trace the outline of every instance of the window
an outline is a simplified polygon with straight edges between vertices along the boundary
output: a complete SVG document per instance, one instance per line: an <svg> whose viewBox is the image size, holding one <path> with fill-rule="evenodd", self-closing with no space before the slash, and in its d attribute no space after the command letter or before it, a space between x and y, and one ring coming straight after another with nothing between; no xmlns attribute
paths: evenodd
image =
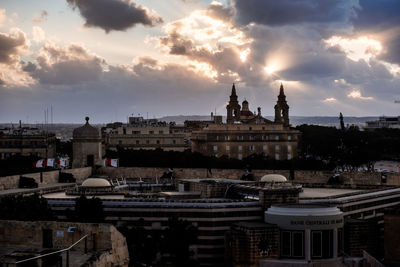
<svg viewBox="0 0 400 267"><path fill-rule="evenodd" d="M281 234L281 255L285 257L290 257L291 255L291 233L288 231L283 231Z"/></svg>
<svg viewBox="0 0 400 267"><path fill-rule="evenodd" d="M154 134L154 131L149 131L149 134Z"/></svg>
<svg viewBox="0 0 400 267"><path fill-rule="evenodd" d="M171 141L174 143L172 144L176 144L176 140Z"/></svg>
<svg viewBox="0 0 400 267"><path fill-rule="evenodd" d="M126 135L126 128L123 128L123 134Z"/></svg>
<svg viewBox="0 0 400 267"><path fill-rule="evenodd" d="M263 150L267 150L267 145L263 145Z"/></svg>
<svg viewBox="0 0 400 267"><path fill-rule="evenodd" d="M290 135L288 135L288 140L292 140L292 136Z"/></svg>
<svg viewBox="0 0 400 267"><path fill-rule="evenodd" d="M304 258L304 232L302 231L282 231L281 234L281 253L280 253L282 257L297 258Z"/></svg>
<svg viewBox="0 0 400 267"><path fill-rule="evenodd" d="M252 145L250 145L249 148L250 151L254 151L254 146Z"/></svg>
<svg viewBox="0 0 400 267"><path fill-rule="evenodd" d="M219 136L216 136L216 140L218 141L219 140Z"/></svg>
<svg viewBox="0 0 400 267"><path fill-rule="evenodd" d="M333 256L332 244L333 240L333 230L323 230L321 231L311 231L311 257L314 258L332 258ZM339 241L338 244L339 246Z"/></svg>
<svg viewBox="0 0 400 267"><path fill-rule="evenodd" d="M279 135L276 135L275 138L275 140L279 140Z"/></svg>
<svg viewBox="0 0 400 267"><path fill-rule="evenodd" d="M338 255L339 257L342 253L343 249L343 229L338 229L338 233L337 231L338 236L337 238L338 242L338 246L337 251L338 251Z"/></svg>
<svg viewBox="0 0 400 267"><path fill-rule="evenodd" d="M303 232L292 232L292 256L295 257L303 257L304 255L304 243Z"/></svg>
<svg viewBox="0 0 400 267"><path fill-rule="evenodd" d="M217 146L213 146L213 150L216 151L218 151L218 147Z"/></svg>
<svg viewBox="0 0 400 267"><path fill-rule="evenodd" d="M254 140L254 136L250 136L250 138L249 136L250 140Z"/></svg>
<svg viewBox="0 0 400 267"><path fill-rule="evenodd" d="M265 127L262 127L262 130L265 130Z"/></svg>
<svg viewBox="0 0 400 267"><path fill-rule="evenodd" d="M157 140L156 143L159 144L160 144L160 140Z"/></svg>
<svg viewBox="0 0 400 267"><path fill-rule="evenodd" d="M243 157L242 154L239 153L238 155L238 159L241 160L242 160Z"/></svg>
<svg viewBox="0 0 400 267"><path fill-rule="evenodd" d="M278 160L279 160L279 154L277 152L275 155L275 159Z"/></svg>
<svg viewBox="0 0 400 267"><path fill-rule="evenodd" d="M291 160L292 157L290 153L287 154L287 159L290 160Z"/></svg>
<svg viewBox="0 0 400 267"><path fill-rule="evenodd" d="M140 144L139 140L136 140L136 144L139 145Z"/></svg>
<svg viewBox="0 0 400 267"><path fill-rule="evenodd" d="M133 134L140 134L140 131L133 131Z"/></svg>
<svg viewBox="0 0 400 267"><path fill-rule="evenodd" d="M252 129L252 127L249 127L250 132Z"/></svg>
<svg viewBox="0 0 400 267"><path fill-rule="evenodd" d="M163 134L164 133L162 129L161 131L160 129L159 134Z"/></svg>
<svg viewBox="0 0 400 267"><path fill-rule="evenodd" d="M120 140L118 141L119 145L122 145L122 140Z"/></svg>
<svg viewBox="0 0 400 267"><path fill-rule="evenodd" d="M288 151L291 151L292 150L292 146L290 145L287 146Z"/></svg>
<svg viewBox="0 0 400 267"><path fill-rule="evenodd" d="M148 140L146 140L146 144L150 144L150 141Z"/></svg>
<svg viewBox="0 0 400 267"><path fill-rule="evenodd" d="M322 257L322 232L318 232L314 231L311 234L311 248L312 246L311 252L311 256L314 257Z"/></svg>
<svg viewBox="0 0 400 267"><path fill-rule="evenodd" d="M242 146L240 144L238 147L239 152L240 151L242 151Z"/></svg>
<svg viewBox="0 0 400 267"><path fill-rule="evenodd" d="M229 151L230 150L230 146L226 146L226 151Z"/></svg>
<svg viewBox="0 0 400 267"><path fill-rule="evenodd" d="M275 150L278 151L280 150L280 145L275 145Z"/></svg>
<svg viewBox="0 0 400 267"><path fill-rule="evenodd" d="M230 140L230 137L229 136L225 136L225 140Z"/></svg>

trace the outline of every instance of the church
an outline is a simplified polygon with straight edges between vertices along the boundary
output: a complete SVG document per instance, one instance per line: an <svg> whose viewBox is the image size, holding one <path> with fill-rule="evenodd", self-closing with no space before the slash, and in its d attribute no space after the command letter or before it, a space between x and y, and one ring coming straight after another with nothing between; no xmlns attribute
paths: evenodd
<svg viewBox="0 0 400 267"><path fill-rule="evenodd" d="M269 120L261 115L261 107L257 107L257 112L250 111L248 101L244 100L241 105L239 104L235 84L233 84L228 105L226 107L227 110L226 123L213 123L209 124L201 130L193 131L191 139L193 152L199 152L206 155L219 157L225 155L231 158L243 159L253 154L259 154L263 153L270 158L278 160L289 160L297 156L298 143L300 135L300 132L291 128L289 121L289 106L287 103L283 85L281 84L277 101L275 107L275 116L274 121Z"/></svg>

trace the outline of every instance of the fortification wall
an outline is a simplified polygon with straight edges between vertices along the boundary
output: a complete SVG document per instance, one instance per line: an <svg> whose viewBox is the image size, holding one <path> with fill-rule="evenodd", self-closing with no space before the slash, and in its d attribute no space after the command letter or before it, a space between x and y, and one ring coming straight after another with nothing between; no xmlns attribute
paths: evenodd
<svg viewBox="0 0 400 267"><path fill-rule="evenodd" d="M32 173L24 174L21 176L32 178L40 185L44 185L58 182L60 170L56 170L54 171L50 171L42 172L42 179L40 172L36 173ZM14 175L8 176L0 177L0 190L14 189L19 187L18 186L20 175ZM61 172L72 173L78 182L81 182L92 174L92 167L86 167L84 168L79 168L62 170Z"/></svg>
<svg viewBox="0 0 400 267"><path fill-rule="evenodd" d="M166 168L134 167L121 167L117 168L107 167L102 167L96 171L97 174L106 175L112 178L118 177L131 178L155 179L161 177L164 172L169 170ZM174 171L174 177L179 178L221 178L240 179L245 172L243 169L211 169L211 172L204 168L176 168ZM381 173L357 172L342 172L340 178L343 184L366 185L381 185ZM314 183L325 184L334 173L329 171L318 171L296 170L294 173L294 182L305 183ZM251 170L255 180L259 180L263 175L270 174L280 174L288 178L290 175L290 170ZM387 176L387 185L400 185L400 174L390 173Z"/></svg>

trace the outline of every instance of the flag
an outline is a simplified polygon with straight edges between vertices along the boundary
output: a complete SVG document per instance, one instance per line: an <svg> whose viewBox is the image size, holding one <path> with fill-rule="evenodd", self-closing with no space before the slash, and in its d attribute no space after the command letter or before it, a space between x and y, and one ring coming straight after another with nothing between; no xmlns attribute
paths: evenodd
<svg viewBox="0 0 400 267"><path fill-rule="evenodd" d="M41 159L36 162L36 166L34 167L39 168L45 167L44 166L44 161L45 160Z"/></svg>
<svg viewBox="0 0 400 267"><path fill-rule="evenodd" d="M118 167L119 165L119 159L113 159L107 158L102 162L104 162L104 166Z"/></svg>
<svg viewBox="0 0 400 267"><path fill-rule="evenodd" d="M49 167L54 167L55 159L53 158L48 158L46 162L46 166Z"/></svg>

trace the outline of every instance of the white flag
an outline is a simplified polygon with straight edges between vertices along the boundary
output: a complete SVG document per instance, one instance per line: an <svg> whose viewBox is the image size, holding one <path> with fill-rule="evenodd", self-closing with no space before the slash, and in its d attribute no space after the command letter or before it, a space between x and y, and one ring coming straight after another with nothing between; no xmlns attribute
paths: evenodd
<svg viewBox="0 0 400 267"><path fill-rule="evenodd" d="M45 160L41 159L37 161L36 164L36 168L42 168L43 166L43 161Z"/></svg>
<svg viewBox="0 0 400 267"><path fill-rule="evenodd" d="M55 159L53 158L48 158L47 161L47 165L46 166L50 167L54 167Z"/></svg>

